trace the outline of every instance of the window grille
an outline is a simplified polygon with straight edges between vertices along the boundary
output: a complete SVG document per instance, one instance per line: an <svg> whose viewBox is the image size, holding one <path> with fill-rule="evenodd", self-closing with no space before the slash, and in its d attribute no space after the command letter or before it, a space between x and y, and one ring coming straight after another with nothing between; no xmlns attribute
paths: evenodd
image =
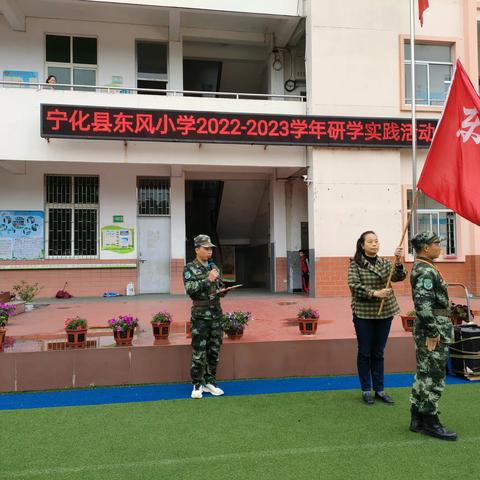
<svg viewBox="0 0 480 480"><path fill-rule="evenodd" d="M64 258L96 258L98 254L98 217L99 179L95 176L77 176L47 175L45 183L46 187L46 230L48 234L46 242L46 251L49 257Z"/></svg>
<svg viewBox="0 0 480 480"><path fill-rule="evenodd" d="M138 215L170 215L170 183L168 178L138 178L137 195L137 211Z"/></svg>
<svg viewBox="0 0 480 480"><path fill-rule="evenodd" d="M456 214L441 204L421 193L420 194L416 211L418 227L418 232L425 230L433 231L437 235L446 239L442 247L444 256L456 257L457 253L456 232ZM410 212L412 193L409 189L407 196L408 196L407 202L408 214ZM413 255L413 249L409 241L409 253ZM409 238L411 238L411 228L409 224Z"/></svg>

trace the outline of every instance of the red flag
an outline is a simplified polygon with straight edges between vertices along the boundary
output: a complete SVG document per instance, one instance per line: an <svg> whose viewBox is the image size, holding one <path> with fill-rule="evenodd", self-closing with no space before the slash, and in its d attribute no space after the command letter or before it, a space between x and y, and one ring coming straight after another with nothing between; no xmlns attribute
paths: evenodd
<svg viewBox="0 0 480 480"><path fill-rule="evenodd" d="M425 164L417 186L423 193L446 206L477 225L480 225L480 99L461 63L458 59L456 69L441 119L438 125L426 159Z"/></svg>
<svg viewBox="0 0 480 480"><path fill-rule="evenodd" d="M419 18L421 26L423 27L423 14L425 10L429 7L429 0L418 0Z"/></svg>

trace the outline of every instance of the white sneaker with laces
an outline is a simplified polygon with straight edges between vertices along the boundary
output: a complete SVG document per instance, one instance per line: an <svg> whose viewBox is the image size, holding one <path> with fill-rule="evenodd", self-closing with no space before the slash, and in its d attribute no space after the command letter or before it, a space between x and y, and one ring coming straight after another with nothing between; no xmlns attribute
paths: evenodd
<svg viewBox="0 0 480 480"><path fill-rule="evenodd" d="M220 396L224 394L224 391L218 387L213 384L209 383L203 386L203 391L208 392L215 396Z"/></svg>
<svg viewBox="0 0 480 480"><path fill-rule="evenodd" d="M199 386L194 386L194 387L191 394L191 398L194 399L201 399L203 390L202 386L201 385Z"/></svg>

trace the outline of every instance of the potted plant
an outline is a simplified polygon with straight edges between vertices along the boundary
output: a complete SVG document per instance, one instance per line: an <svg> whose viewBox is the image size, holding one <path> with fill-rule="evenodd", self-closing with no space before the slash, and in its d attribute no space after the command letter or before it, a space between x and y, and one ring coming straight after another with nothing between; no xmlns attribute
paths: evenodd
<svg viewBox="0 0 480 480"><path fill-rule="evenodd" d="M456 304L452 301L450 304L451 316L451 320L454 325L460 325L464 322L468 323L468 322L473 320L474 314L472 310L470 310L470 319L468 313L468 305Z"/></svg>
<svg viewBox="0 0 480 480"><path fill-rule="evenodd" d="M222 326L223 331L227 334L228 338L233 340L241 338L243 335L245 326L247 325L252 318L251 312L237 311L232 312L227 312L223 315L221 320Z"/></svg>
<svg viewBox="0 0 480 480"><path fill-rule="evenodd" d="M172 315L166 310L156 313L152 318L151 323L155 340L165 339L168 338L170 330L170 325L173 320Z"/></svg>
<svg viewBox="0 0 480 480"><path fill-rule="evenodd" d="M113 331L114 338L116 342L117 346L131 346L135 329L138 325L138 319L130 315L120 315L116 317L109 320L108 323L109 326Z"/></svg>
<svg viewBox="0 0 480 480"><path fill-rule="evenodd" d="M19 298L25 302L25 311L31 311L33 308L33 303L32 305L33 300L38 293L43 287L36 282L34 284L30 284L23 280L21 282L13 286L12 290Z"/></svg>
<svg viewBox="0 0 480 480"><path fill-rule="evenodd" d="M6 331L6 326L10 317L15 313L15 305L8 305L0 302L0 351L3 351L3 347L5 340Z"/></svg>
<svg viewBox="0 0 480 480"><path fill-rule="evenodd" d="M319 315L319 311L311 308L303 308L298 312L297 316L299 327L300 332L304 335L314 335L317 330Z"/></svg>
<svg viewBox="0 0 480 480"><path fill-rule="evenodd" d="M8 291L0 291L0 302L2 303L10 301L11 297L11 293Z"/></svg>
<svg viewBox="0 0 480 480"><path fill-rule="evenodd" d="M405 315L401 315L402 325L405 331L408 332L412 332L413 330L414 323L416 319L416 312L415 310L411 310Z"/></svg>
<svg viewBox="0 0 480 480"><path fill-rule="evenodd" d="M72 318L67 318L64 325L67 335L67 348L85 348L86 344L87 330L88 327L86 319L77 316Z"/></svg>

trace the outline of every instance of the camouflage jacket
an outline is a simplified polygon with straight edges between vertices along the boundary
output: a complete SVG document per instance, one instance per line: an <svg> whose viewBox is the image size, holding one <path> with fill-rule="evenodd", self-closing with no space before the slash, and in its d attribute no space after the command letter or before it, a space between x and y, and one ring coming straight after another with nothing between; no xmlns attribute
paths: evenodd
<svg viewBox="0 0 480 480"><path fill-rule="evenodd" d="M443 341L447 343L451 342L452 338L452 324L449 318L445 315L440 316L433 313L433 309L449 310L449 300L446 283L432 261L426 258L418 257L413 266L410 279L412 288L412 293L417 319L415 326L414 334L422 336L431 337L441 336Z"/></svg>
<svg viewBox="0 0 480 480"><path fill-rule="evenodd" d="M220 301L219 297L216 293L219 288L223 288L223 282L219 279L215 282L211 282L208 280L208 276L212 268L220 269L214 264L211 266L206 267L197 260L195 260L185 265L183 272L183 280L186 292L193 301L210 301L210 303L219 306Z"/></svg>
<svg viewBox="0 0 480 480"><path fill-rule="evenodd" d="M380 319L392 317L400 311L394 294L392 293L385 301L381 314L378 316L378 310L380 305L381 299L373 297L373 291L385 288L392 265L390 261L384 258L378 257L374 266L365 260L362 268L355 262L351 260L348 272L348 284L352 294L352 310L355 315L360 318L371 319L379 318ZM403 266L395 268L392 277L392 282L396 282L404 280L407 276L407 272Z"/></svg>

